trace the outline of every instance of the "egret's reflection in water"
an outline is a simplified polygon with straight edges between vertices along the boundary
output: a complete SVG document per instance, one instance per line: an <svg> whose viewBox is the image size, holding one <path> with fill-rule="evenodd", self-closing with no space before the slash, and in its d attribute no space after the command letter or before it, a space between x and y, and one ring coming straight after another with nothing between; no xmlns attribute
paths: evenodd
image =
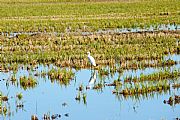
<svg viewBox="0 0 180 120"><path fill-rule="evenodd" d="M86 89L92 89L96 81L97 75L96 71L93 71L93 75L92 73L91 76L89 80L88 85L87 84Z"/></svg>

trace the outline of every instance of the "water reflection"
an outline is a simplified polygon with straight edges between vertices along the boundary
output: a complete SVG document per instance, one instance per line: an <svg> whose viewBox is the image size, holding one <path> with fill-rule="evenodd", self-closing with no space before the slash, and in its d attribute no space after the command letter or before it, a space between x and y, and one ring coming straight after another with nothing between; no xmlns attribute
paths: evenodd
<svg viewBox="0 0 180 120"><path fill-rule="evenodd" d="M3 101L2 107L6 106L11 109L11 116L0 115L0 119L28 119L36 113L37 118L42 118L44 114L50 112L50 117L57 117L58 114L63 120L67 115L71 119L85 119L89 120L96 119L112 119L112 117L118 114L117 119L160 119L163 117L167 119L172 119L172 115L175 116L179 114L180 108L178 105L173 110L168 106L163 104L163 100L168 100L169 96L173 94L179 94L179 89L173 89L164 91L141 94L137 94L133 95L125 96L118 94L113 95L112 92L115 88L114 86L107 86L103 87L103 92L98 92L95 90L88 90L84 89L79 92L80 96L80 102L82 101L84 104L79 103L74 99L77 94L76 88L78 88L80 84L87 85L86 88L90 89L94 88L97 83L98 82L104 85L104 81L111 83L119 78L123 84L123 78L130 76L139 76L142 74L150 74L165 69L172 69L172 70L180 68L179 64L171 67L151 68L142 69L134 70L124 70L120 73L116 72L115 71L113 75L105 76L102 81L99 77L98 71L93 71L93 74L90 74L90 69L82 69L76 72L76 81L71 81L68 86L61 86L56 82L51 82L50 78L46 74L42 77L42 73L47 73L52 69L57 67L53 65L46 66L48 65L38 65L31 70L24 69L27 67L20 67L16 74L11 71L6 73L4 72L0 72L0 91L9 98L8 103ZM16 83L5 85L6 83L10 83L13 76L15 76L17 80L22 76L34 76L37 80L39 84L34 88L25 90L21 88L19 84ZM22 100L18 100L16 96L18 92L23 94ZM171 59L179 61L179 56L175 55L171 55ZM61 105L64 101L68 103L68 106L65 107ZM151 111L151 115L148 115L149 111ZM38 106L38 110L36 110L36 106ZM118 107L120 103L122 106ZM95 115L93 117L90 113ZM153 113L156 116L152 116ZM8 95L6 94L10 91ZM121 90L122 88L118 88Z"/></svg>
<svg viewBox="0 0 180 120"><path fill-rule="evenodd" d="M166 30L171 31L175 31L180 30L180 25L172 24L162 24L158 25L151 25L148 27L145 26L144 28L137 27L131 28L124 28L110 29L106 29L104 30L100 29L94 32L80 32L82 33L76 32L68 32L68 34L76 35L80 34L86 36L86 35L99 34L107 34L111 33L112 34L124 33L128 33L145 32L153 32ZM11 33L7 32L0 32L0 35L6 36L10 38L14 37L18 37L16 36L23 34L28 35L45 34L53 34L57 36L58 35L63 35L66 33L50 32L51 33L45 32L9 32Z"/></svg>
<svg viewBox="0 0 180 120"><path fill-rule="evenodd" d="M86 85L86 89L92 89L93 88L96 81L97 75L96 71L95 69L89 80L89 82L87 86Z"/></svg>

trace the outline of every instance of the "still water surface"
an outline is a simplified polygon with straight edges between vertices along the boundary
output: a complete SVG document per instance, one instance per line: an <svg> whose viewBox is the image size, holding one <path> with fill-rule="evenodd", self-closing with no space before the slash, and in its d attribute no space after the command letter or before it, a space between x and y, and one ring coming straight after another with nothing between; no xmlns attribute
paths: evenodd
<svg viewBox="0 0 180 120"><path fill-rule="evenodd" d="M9 116L0 115L0 119L9 120L27 120L31 119L31 115L36 114L39 119L43 119L43 114L62 114L60 119L69 120L132 120L130 119L137 120L173 120L177 117L180 117L180 105L170 106L168 104L164 104L162 100L168 100L170 96L176 95L180 95L180 89L172 89L166 93L157 93L151 94L146 97L140 96L137 100L133 97L129 97L125 98L121 95L117 96L111 93L115 88L107 86L100 91L95 90L91 89L86 90L85 88L83 92L87 94L86 104L83 103L82 99L79 101L75 100L75 98L78 93L77 89L81 83L85 86L88 85L89 80L91 77L91 70L87 69L82 69L78 71L74 70L76 78L67 86L63 86L56 82L52 82L47 76L43 77L39 76L34 77L38 80L38 85L34 88L30 88L25 90L19 86L11 85L13 84L6 85L7 79L14 73L10 72L6 73L0 71L0 90L4 94L8 94L9 99L8 103L10 107L11 111L11 115ZM126 76L138 76L142 73L145 74L149 74L158 71L162 69L180 69L180 65L178 64L169 68L147 68L143 70L125 70L121 75L121 81ZM42 65L38 65L38 69L29 72L26 70L20 68L15 76L18 78L23 75L32 75L37 72L46 71L55 66L51 65L49 66ZM24 105L23 109L16 108L16 94L21 92L23 95L22 101ZM115 73L114 77L104 77L103 81L111 83L114 80L118 78L119 74ZM176 55L170 58L180 62L180 56ZM97 72L97 77L96 82L100 81L100 79ZM68 104L65 106L61 105L64 103ZM176 80L180 81L180 77ZM65 116L66 113L69 116Z"/></svg>

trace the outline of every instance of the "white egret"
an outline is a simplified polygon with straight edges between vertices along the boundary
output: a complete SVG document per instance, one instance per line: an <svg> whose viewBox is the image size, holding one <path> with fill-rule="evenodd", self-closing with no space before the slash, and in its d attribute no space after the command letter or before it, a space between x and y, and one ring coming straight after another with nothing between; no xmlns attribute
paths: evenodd
<svg viewBox="0 0 180 120"><path fill-rule="evenodd" d="M95 66L96 66L96 64L95 60L90 54L90 52L87 52L88 56L88 60L90 61L91 65L92 67L92 65Z"/></svg>

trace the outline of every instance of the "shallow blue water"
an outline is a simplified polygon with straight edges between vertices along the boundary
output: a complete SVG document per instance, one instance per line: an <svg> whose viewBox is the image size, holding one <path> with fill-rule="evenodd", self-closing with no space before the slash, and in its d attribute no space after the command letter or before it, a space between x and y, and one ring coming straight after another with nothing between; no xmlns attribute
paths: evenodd
<svg viewBox="0 0 180 120"><path fill-rule="evenodd" d="M104 30L100 29L94 32L81 32L81 35L85 35L100 34L116 33L130 33L135 32L133 33L140 32L150 32L161 31L165 30L174 31L180 30L180 25L172 24L161 24L157 25L150 25L149 27L145 26L144 28L137 27L131 28L122 28L112 29L108 29L108 28ZM10 37L14 37L18 35L23 34L31 35L40 33L47 34L62 35L65 33L51 32L52 33L44 32L13 32L7 33L1 32L0 35L2 35L12 38ZM68 32L68 34L79 34L79 32Z"/></svg>
<svg viewBox="0 0 180 120"><path fill-rule="evenodd" d="M150 95L147 97L140 96L137 100L133 97L129 97L125 98L121 95L117 96L111 93L115 88L107 86L100 91L89 89L88 90L84 89L83 94L84 92L87 96L86 104L84 104L82 99L79 101L75 100L76 95L79 93L77 89L81 83L82 84L87 87L90 77L91 79L91 71L87 69L83 69L78 71L73 70L76 76L76 79L72 80L68 86L63 86L56 82L52 83L48 77L34 77L38 80L38 85L34 88L30 88L25 90L19 86L15 86L11 84L7 87L6 82L7 80L2 79L9 79L13 72L4 73L0 71L0 90L6 95L7 93L9 98L8 102L11 109L11 116L0 115L0 119L21 120L29 120L33 114L36 114L39 119L41 120L44 114L61 114L61 118L59 119L70 120L121 120L119 119L126 120L132 119L135 120L161 120L159 119L172 120L176 118L176 117L180 117L179 110L180 112L180 105L173 106L173 107L163 103L163 100L168 100L169 97L176 94L178 95L180 94L180 90L173 89L165 93L157 93ZM158 71L163 68L146 68L148 69L134 71L130 70L126 70L121 74L121 78L124 78L126 76L137 76L141 74L149 74ZM17 79L18 78L23 75L32 75L37 72L43 71L47 71L53 67L52 64L50 67L42 65L39 65L37 69L33 72L29 72L25 70L19 69L16 75ZM24 109L16 109L16 100L17 102L16 94L21 92L23 95L23 99L20 101L24 103ZM119 74L117 73L112 77L104 77L103 80L110 83L114 80L118 78ZM179 63L177 66L172 66L171 69L180 69ZM97 73L96 84L102 79L99 78ZM67 106L62 106L63 102L67 102ZM64 116L67 112L69 115L68 117ZM8 106L6 102L4 103Z"/></svg>

